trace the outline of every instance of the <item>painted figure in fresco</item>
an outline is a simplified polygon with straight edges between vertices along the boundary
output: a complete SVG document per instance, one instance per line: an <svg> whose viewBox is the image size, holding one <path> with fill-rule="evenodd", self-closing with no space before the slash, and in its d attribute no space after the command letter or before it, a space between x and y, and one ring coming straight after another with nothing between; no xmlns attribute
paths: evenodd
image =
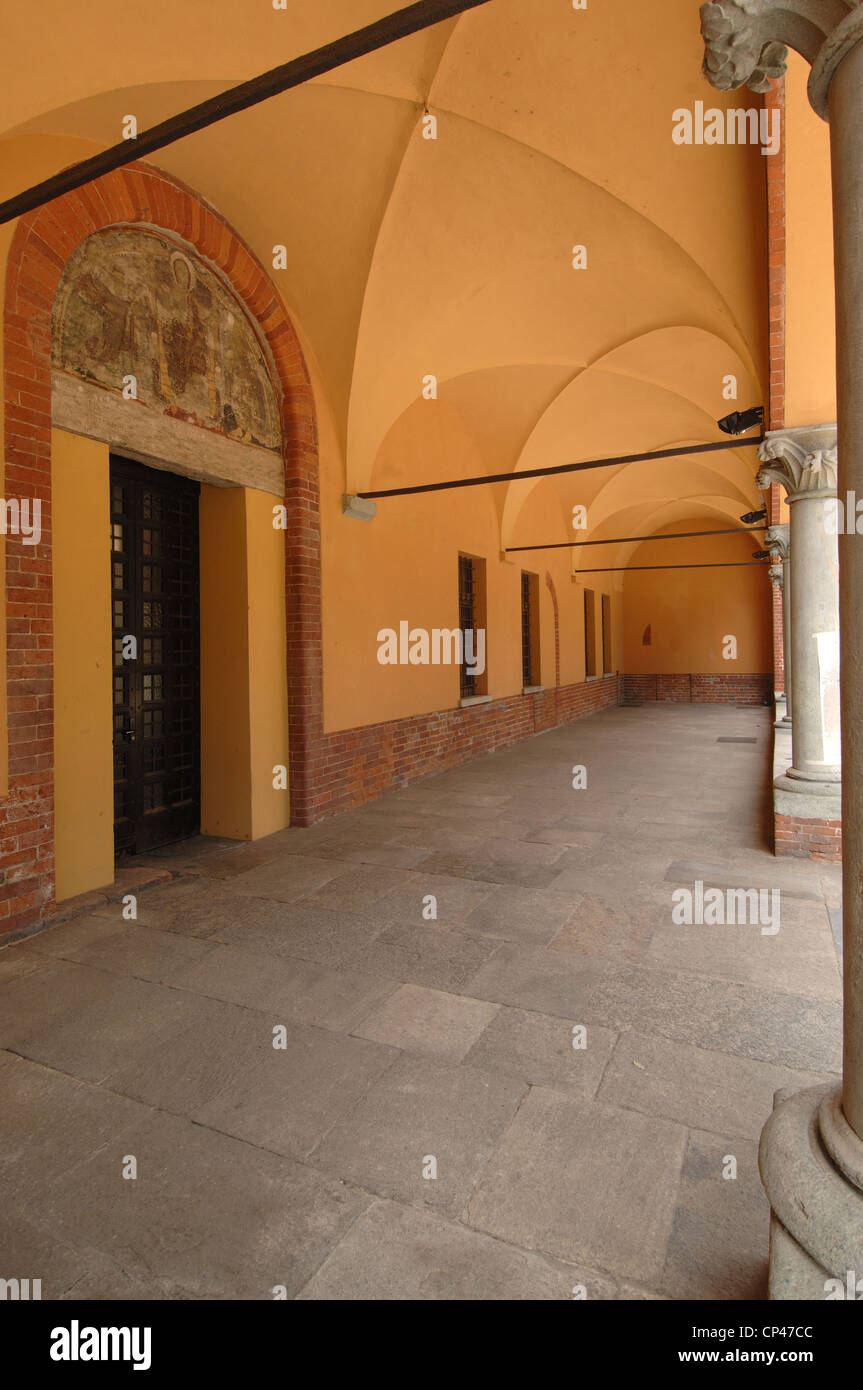
<svg viewBox="0 0 863 1390"><path fill-rule="evenodd" d="M124 376L135 375L139 400L177 418L217 431L235 440L279 450L280 436L277 407L265 360L250 325L226 289L200 262L160 237L135 229L115 229L89 237L69 260L55 307L54 365L110 389L120 390Z"/></svg>

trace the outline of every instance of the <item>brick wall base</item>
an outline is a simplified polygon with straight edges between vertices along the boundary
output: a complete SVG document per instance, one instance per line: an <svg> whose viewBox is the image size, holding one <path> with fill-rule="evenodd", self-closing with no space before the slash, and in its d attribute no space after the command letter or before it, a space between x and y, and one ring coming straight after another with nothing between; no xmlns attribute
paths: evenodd
<svg viewBox="0 0 863 1390"><path fill-rule="evenodd" d="M466 763L474 758L519 743L544 730L569 723L620 703L620 677L612 676L529 695L520 694L485 704L448 710L323 735L314 753L311 782L315 790L310 811L300 823L307 824L374 799L388 789L407 786L429 775Z"/></svg>
<svg viewBox="0 0 863 1390"><path fill-rule="evenodd" d="M706 703L723 703L759 705L772 703L773 687L773 674L673 674L621 675L622 703L661 702Z"/></svg>
<svg viewBox="0 0 863 1390"><path fill-rule="evenodd" d="M808 858L829 862L840 862L842 855L842 822L838 820L805 819L774 814L775 855Z"/></svg>

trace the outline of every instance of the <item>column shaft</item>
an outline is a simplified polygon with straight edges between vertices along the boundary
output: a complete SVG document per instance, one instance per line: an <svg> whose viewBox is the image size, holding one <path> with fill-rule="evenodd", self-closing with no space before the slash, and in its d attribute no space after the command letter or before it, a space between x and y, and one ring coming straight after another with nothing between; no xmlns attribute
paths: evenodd
<svg viewBox="0 0 863 1390"><path fill-rule="evenodd" d="M786 557L782 562L783 566L783 658L786 706L784 722L791 723L792 719L792 665L791 642L791 567L790 558Z"/></svg>
<svg viewBox="0 0 863 1390"><path fill-rule="evenodd" d="M837 325L837 390L839 455L839 496L844 502L851 489L863 497L863 46L859 43L844 57L829 87L834 216ZM843 791L844 1050L843 1111L855 1134L863 1140L863 702L859 691L863 666L863 538L856 535L846 515L848 533L839 538L842 663Z"/></svg>
<svg viewBox="0 0 863 1390"><path fill-rule="evenodd" d="M841 772L825 736L824 693L818 635L839 631L838 558L836 536L829 534L828 512L832 516L835 503L832 499L812 494L790 499L792 564L790 597L791 659L795 685L795 710L792 731L793 766L788 776L815 782L839 782Z"/></svg>

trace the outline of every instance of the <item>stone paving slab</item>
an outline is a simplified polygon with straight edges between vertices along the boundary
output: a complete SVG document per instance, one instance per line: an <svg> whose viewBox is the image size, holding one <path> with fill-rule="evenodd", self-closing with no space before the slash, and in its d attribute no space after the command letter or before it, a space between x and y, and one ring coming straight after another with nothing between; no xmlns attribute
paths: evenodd
<svg viewBox="0 0 863 1390"><path fill-rule="evenodd" d="M253 916L245 912L212 933L214 940L279 957L288 956L331 966L341 966L351 955L372 942L387 927L377 914L369 910L359 913L337 910L304 901L293 905L256 902ZM242 900L242 907L249 908L248 900Z"/></svg>
<svg viewBox="0 0 863 1390"><path fill-rule="evenodd" d="M0 991L9 983L22 977L36 973L46 968L48 961L44 958L47 953L33 950L33 938L27 938L21 942L0 951ZM14 994L4 995L0 992L0 1045L2 1047L4 999L6 1008L14 1008Z"/></svg>
<svg viewBox="0 0 863 1390"><path fill-rule="evenodd" d="M730 887L778 889L787 897L819 901L822 895L817 885L817 875L812 874L813 887L805 886L805 876L801 873L790 872L775 862L771 865L765 864L765 871L756 876L747 868L724 864L708 863L695 860L677 860L669 866L666 877L670 882L691 885L697 880L701 880L705 887Z"/></svg>
<svg viewBox="0 0 863 1390"><path fill-rule="evenodd" d="M695 1131L689 1134L666 1261L659 1286L672 1299L762 1300L766 1298L769 1237L769 1206L758 1175L757 1146L739 1138L725 1139ZM722 1176L730 1171L729 1158L736 1162L736 1177Z"/></svg>
<svg viewBox="0 0 863 1390"><path fill-rule="evenodd" d="M124 1063L103 1080L101 1086L152 1107L188 1117L222 1091L240 1085L267 1047L272 1048L273 1029L284 1021L265 1010L252 1009L216 1000L201 1001L204 1011L183 1029Z"/></svg>
<svg viewBox="0 0 863 1390"><path fill-rule="evenodd" d="M363 1214L298 1297L302 1300L346 1300L509 1301L570 1300L584 1292L589 1300L638 1299L646 1294L596 1271L557 1261L538 1252L526 1251L461 1226L438 1215L379 1200Z"/></svg>
<svg viewBox="0 0 863 1390"><path fill-rule="evenodd" d="M518 1080L465 1066L402 1054L347 1116L338 1122L309 1157L312 1164L377 1194L458 1215L491 1154L512 1119L528 1088ZM437 1177L424 1177L429 1158L437 1161Z"/></svg>
<svg viewBox="0 0 863 1390"><path fill-rule="evenodd" d="M497 891L497 885L460 879L452 876L436 874L424 868L407 877L405 882L387 893L375 904L375 910L385 923L420 923L426 920L423 916L424 905L427 898L434 897L436 916L434 920L439 928L453 927L464 921L473 910Z"/></svg>
<svg viewBox="0 0 863 1390"><path fill-rule="evenodd" d="M617 1033L593 1025L582 1035L574 1036L574 1030L580 1026L572 1021L515 1008L501 1007L465 1058L469 1064L490 1071L499 1071L522 1080L531 1085L549 1087L577 1094L589 1099L595 1095L617 1040Z"/></svg>
<svg viewBox="0 0 863 1390"><path fill-rule="evenodd" d="M45 968L19 979L11 996L0 997L0 1044L31 1059L95 1083L140 1056L142 1050L176 1034L197 1017L203 1017L206 1002L162 986L63 961L47 962Z"/></svg>
<svg viewBox="0 0 863 1390"><path fill-rule="evenodd" d="M830 1079L826 1074L795 1070L638 1032L623 1032L604 1073L597 1097L602 1102L666 1118L690 1127L757 1140L772 1111L774 1092L784 1087L800 1090Z"/></svg>
<svg viewBox="0 0 863 1390"><path fill-rule="evenodd" d="M548 888L557 876L553 861L545 864L539 861L528 862L524 858L499 856L486 852L483 842L475 857L468 852L448 851L433 853L425 859L422 868L434 873L459 878L464 878L488 884L510 884L528 888ZM536 846L539 848L549 848L559 853L559 847Z"/></svg>
<svg viewBox="0 0 863 1390"><path fill-rule="evenodd" d="M190 1296L186 1291L156 1277L131 1279L116 1261L87 1245L77 1247L59 1239L56 1233L37 1218L28 1219L7 1211L3 1218L2 1259L7 1270L38 1269L38 1275L30 1276L32 1297L32 1280L39 1278L41 1301L70 1300L118 1300L151 1301L169 1298L184 1299Z"/></svg>
<svg viewBox="0 0 863 1390"><path fill-rule="evenodd" d="M83 1278L92 1252L86 1252L59 1239L56 1233L37 1219L26 1219L9 1205L2 1214L2 1260L6 1276L41 1280L41 1301L61 1299L65 1296L78 1296L72 1292ZM108 1285L114 1292L100 1295L106 1297L124 1297L122 1275L118 1278L116 1272ZM153 1297L153 1293L144 1293L141 1284L127 1284L128 1296L134 1298ZM14 1270L34 1273L14 1275Z"/></svg>
<svg viewBox="0 0 863 1390"><path fill-rule="evenodd" d="M635 1029L679 1041L798 1069L832 1072L841 1070L841 1009L838 1003L807 998L693 974L624 965L612 967L592 994L586 1009L586 1019L620 1031Z"/></svg>
<svg viewBox="0 0 863 1390"><path fill-rule="evenodd" d="M369 1196L338 1180L180 1118L155 1113L110 1142L76 1168L38 1186L23 1213L38 1216L60 1239L74 1245L86 1230L89 1245L115 1262L131 1279L146 1282L154 1278L200 1299L272 1299L274 1286L284 1285L290 1298L295 1296L369 1203ZM138 1178L125 1180L121 1174L127 1154L137 1159Z"/></svg>
<svg viewBox="0 0 863 1390"><path fill-rule="evenodd" d="M835 950L829 934L827 917L824 911L822 929L814 931L811 926L800 928L780 921L776 934L764 934L758 924L665 926L655 933L646 951L646 963L670 969L683 969L759 985L793 994L826 1000L841 1000L842 982Z"/></svg>
<svg viewBox="0 0 863 1390"><path fill-rule="evenodd" d="M567 1019L575 1018L579 1020L594 988L605 972L605 964L596 958L521 947L507 943L498 947L490 958L466 984L465 991L474 997L527 1010L536 1011Z"/></svg>
<svg viewBox="0 0 863 1390"><path fill-rule="evenodd" d="M345 962L346 967L352 967L368 976L385 978L455 993L469 992L467 986L479 969L499 947L494 940L484 940L455 931L447 930L432 922L421 922L413 926L389 926L369 944L352 953Z"/></svg>
<svg viewBox="0 0 863 1390"><path fill-rule="evenodd" d="M416 867L428 857L431 848L422 845L415 847L386 841L383 836L376 842L369 835L331 842L322 846L317 852L319 857L333 859L345 864L355 863L407 869Z"/></svg>
<svg viewBox="0 0 863 1390"><path fill-rule="evenodd" d="M16 1209L33 1186L76 1168L82 1161L136 1123L148 1112L137 1103L18 1056L0 1069L0 1179L10 1207Z"/></svg>
<svg viewBox="0 0 863 1390"><path fill-rule="evenodd" d="M113 973L162 984L178 971L202 960L216 948L207 942L137 925L129 921L97 917L81 919L60 931L51 931L40 935L31 943L34 951L44 951L58 958L94 966Z"/></svg>
<svg viewBox="0 0 863 1390"><path fill-rule="evenodd" d="M141 896L137 903L137 924L155 928L185 936L207 939L225 927L259 922L262 917L277 922L282 914L290 911L288 904L236 894L225 881L199 876L178 879L153 892ZM114 904L99 910L96 915L118 921L123 920L120 904Z"/></svg>
<svg viewBox="0 0 863 1390"><path fill-rule="evenodd" d="M539 1249L557 1258L600 1267L651 1286L662 1274L687 1132L676 1124L560 1094L537 1086L531 1090L464 1209L463 1220L471 1226L528 1249Z"/></svg>
<svg viewBox="0 0 863 1390"><path fill-rule="evenodd" d="M312 1028L289 1025L285 1028L283 1048L274 1048L272 1032L261 1029L256 1048L250 1049L247 1065L238 1069L232 1079L202 1104L193 1105L188 1114L197 1123L243 1139L256 1146L298 1159L305 1158L329 1131L371 1090L401 1054L394 1048L360 1038L343 1036Z"/></svg>
<svg viewBox="0 0 863 1390"><path fill-rule="evenodd" d="M286 856L268 860L264 863L231 876L231 888L233 893L286 902L292 902L311 895L333 880L344 874L344 866L335 861L295 856Z"/></svg>
<svg viewBox="0 0 863 1390"><path fill-rule="evenodd" d="M609 902L594 896L587 896L575 909L570 917L548 944L550 950L580 956L636 960L643 957L661 921L665 919L664 909L652 901L634 902L625 907L617 901Z"/></svg>
<svg viewBox="0 0 863 1390"><path fill-rule="evenodd" d="M277 1018L347 1031L396 988L396 981L381 974L364 974L354 969L334 969L313 962L282 956L276 959L261 952L228 945L218 945L206 958L191 966L185 965L173 972L172 982L177 988L211 998L271 1011Z"/></svg>
<svg viewBox="0 0 863 1390"><path fill-rule="evenodd" d="M381 866L365 865L349 868L337 861L329 861L330 867L336 871L321 887L302 895L311 901L332 909L352 911L373 905L397 888L409 885L413 887L418 881L409 871Z"/></svg>
<svg viewBox="0 0 863 1390"><path fill-rule="evenodd" d="M352 1029L352 1034L406 1050L425 1053L453 1062L461 1061L497 1014L498 1006L439 991L405 984L370 1013L363 1022Z"/></svg>
<svg viewBox="0 0 863 1390"><path fill-rule="evenodd" d="M558 931L568 921L581 902L581 895L559 894L513 886L497 888L482 902L470 912L460 925L465 932L529 946L547 946Z"/></svg>

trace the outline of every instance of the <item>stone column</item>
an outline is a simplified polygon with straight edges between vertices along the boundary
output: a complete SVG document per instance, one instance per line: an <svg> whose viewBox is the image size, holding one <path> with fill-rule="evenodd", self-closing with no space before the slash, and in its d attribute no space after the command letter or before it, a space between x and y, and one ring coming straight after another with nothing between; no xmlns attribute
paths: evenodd
<svg viewBox="0 0 863 1390"><path fill-rule="evenodd" d="M830 687L829 652L838 640L839 616L838 551L835 527L837 451L835 425L770 432L758 451L763 464L755 483L765 492L776 481L785 487L791 515L789 535L795 561L790 576L790 647L795 689L795 716L792 729L792 765L776 785L811 797L839 795L839 706ZM801 810L800 815L819 815L817 811Z"/></svg>
<svg viewBox="0 0 863 1390"><path fill-rule="evenodd" d="M835 74L825 89L829 106L833 192L835 271L837 315L837 405L842 456L840 495L845 503L845 528L839 539L841 644L849 679L844 682L841 693L845 746L843 754L843 867L845 996L843 1112L854 1132L863 1139L863 876L863 703L859 694L863 655L863 538L856 534L849 493L863 497L863 288L863 12L859 8L844 23L849 37L856 32L857 45L844 44L832 63Z"/></svg>
<svg viewBox="0 0 863 1390"><path fill-rule="evenodd" d="M859 675L863 665L863 544L853 531L840 541L840 634L846 679L842 682L843 916L845 989L843 1078L841 1087L818 1086L791 1096L781 1092L761 1138L761 1174L771 1203L770 1296L775 1298L825 1299L828 1278L844 1282L849 1270L861 1278L863 1259L863 710ZM843 500L852 491L863 498L863 5L847 0L713 0L701 7L706 77L721 91L748 85L760 93L785 72L786 43L810 62L809 95L814 110L830 124L834 216L837 341L838 493ZM796 647L792 644L795 690L794 731L804 702ZM797 550L793 532L794 576L813 562ZM793 607L804 585L793 578L792 623L797 623Z"/></svg>
<svg viewBox="0 0 863 1390"><path fill-rule="evenodd" d="M792 685L790 627L791 595L790 572L790 527L787 522L769 527L766 532L765 543L770 552L772 562L769 571L771 582L782 593L783 635L783 659L785 710L783 718L776 725L790 728L792 721Z"/></svg>

